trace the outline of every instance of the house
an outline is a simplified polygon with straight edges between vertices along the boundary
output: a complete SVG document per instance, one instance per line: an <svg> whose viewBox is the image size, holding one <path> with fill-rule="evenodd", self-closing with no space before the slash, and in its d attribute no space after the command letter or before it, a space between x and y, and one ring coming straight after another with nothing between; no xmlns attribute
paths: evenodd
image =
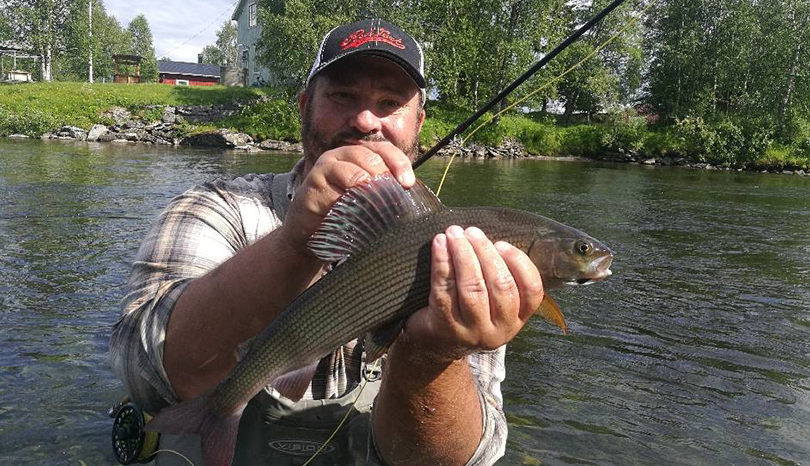
<svg viewBox="0 0 810 466"><path fill-rule="evenodd" d="M158 61L159 81L161 83L176 85L197 86L209 86L219 84L220 80L220 65L199 63L164 61Z"/></svg>
<svg viewBox="0 0 810 466"><path fill-rule="evenodd" d="M231 18L232 20L237 21L237 39L238 59L237 66L247 69L247 81L248 85L260 85L271 82L271 75L268 69L257 64L256 56L257 54L257 44L261 37L261 26L258 20L258 0L240 0Z"/></svg>

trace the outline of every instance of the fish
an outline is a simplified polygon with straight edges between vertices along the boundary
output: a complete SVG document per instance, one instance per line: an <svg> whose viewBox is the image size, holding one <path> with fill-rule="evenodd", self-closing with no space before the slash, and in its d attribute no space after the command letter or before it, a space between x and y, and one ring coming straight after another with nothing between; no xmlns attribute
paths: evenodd
<svg viewBox="0 0 810 466"><path fill-rule="evenodd" d="M419 179L412 188L406 190L387 172L350 189L337 200L307 244L319 259L337 264L333 270L303 292L252 341L249 351L222 382L206 394L162 409L146 426L147 431L176 434L199 434L206 466L231 466L240 419L247 402L268 385L292 400L300 399L311 380L319 360L340 346L363 336L368 362L379 358L395 340L408 316L427 305L430 291L431 247L432 238L452 225L479 227L491 241L506 241L525 252L540 272L545 290L568 284L588 284L608 277L614 253L606 245L578 230L532 212L496 207L447 208ZM567 332L565 320L559 307L546 292L538 313Z"/></svg>

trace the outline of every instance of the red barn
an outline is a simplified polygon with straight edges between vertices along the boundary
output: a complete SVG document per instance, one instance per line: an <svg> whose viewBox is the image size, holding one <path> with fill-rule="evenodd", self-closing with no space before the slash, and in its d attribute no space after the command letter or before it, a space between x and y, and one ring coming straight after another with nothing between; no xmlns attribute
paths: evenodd
<svg viewBox="0 0 810 466"><path fill-rule="evenodd" d="M178 85L201 86L207 86L219 84L220 80L220 66L212 64L181 62L167 61L158 61L159 75L159 82L167 84Z"/></svg>

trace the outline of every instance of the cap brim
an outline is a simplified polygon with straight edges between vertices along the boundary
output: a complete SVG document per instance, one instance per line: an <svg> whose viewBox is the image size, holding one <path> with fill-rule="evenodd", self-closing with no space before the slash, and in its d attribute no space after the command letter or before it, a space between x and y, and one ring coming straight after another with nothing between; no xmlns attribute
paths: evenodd
<svg viewBox="0 0 810 466"><path fill-rule="evenodd" d="M382 50L374 49L370 50L366 49L361 49L345 53L337 59L323 65L307 78L307 85L314 75L318 74L346 58L354 56L365 55L369 55L381 57L393 62L406 72L420 89L426 89L426 79L411 65L405 60L393 53Z"/></svg>

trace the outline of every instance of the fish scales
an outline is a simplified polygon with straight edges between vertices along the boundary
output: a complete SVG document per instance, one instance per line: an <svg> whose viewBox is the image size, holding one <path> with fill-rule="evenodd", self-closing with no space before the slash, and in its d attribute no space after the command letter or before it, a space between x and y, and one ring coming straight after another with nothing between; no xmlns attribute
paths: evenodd
<svg viewBox="0 0 810 466"><path fill-rule="evenodd" d="M382 325L404 317L427 305L430 286L430 242L434 236L454 224L464 228L475 225L483 230L492 241L507 241L527 251L535 229L526 227L525 212L494 208L467 208L442 211L430 214L391 230L374 242L374 247L365 249L354 255L299 296L275 322L253 342L251 351L214 396L224 398L218 409L229 412L250 398L276 375L313 362L341 345ZM299 354L298 358L290 361L289 354ZM272 338L274 345L262 344ZM394 259L397 267L391 266Z"/></svg>
<svg viewBox="0 0 810 466"><path fill-rule="evenodd" d="M200 433L205 462L211 466L228 466L231 462L242 411L249 400L283 374L291 374L296 382L309 382L302 374L322 357L349 341L405 319L414 312L427 305L430 291L430 256L432 238L452 225L480 227L491 241L506 241L525 252L540 272L546 289L566 283L587 283L609 277L613 253L605 246L582 232L541 216L523 211L486 207L446 209L420 181L407 192L389 175L381 175L365 185L351 189L337 202L310 243L313 252L326 261L346 258L340 265L302 293L251 342L251 349L222 382L206 395L164 409L146 426L148 430L170 433ZM547 294L550 310L542 305L539 314L565 329L564 317Z"/></svg>

